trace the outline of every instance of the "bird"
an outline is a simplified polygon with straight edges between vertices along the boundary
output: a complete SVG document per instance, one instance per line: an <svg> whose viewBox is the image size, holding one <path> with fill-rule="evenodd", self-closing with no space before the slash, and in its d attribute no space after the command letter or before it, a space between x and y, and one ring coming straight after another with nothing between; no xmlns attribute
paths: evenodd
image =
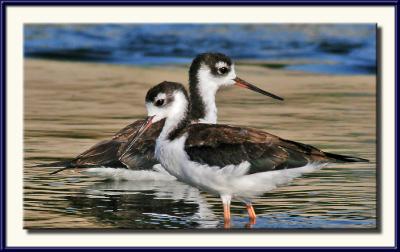
<svg viewBox="0 0 400 252"><path fill-rule="evenodd" d="M179 180L199 189L219 196L222 200L224 213L224 226L229 227L231 222L230 207L232 198L245 203L248 212L250 224L255 224L256 214L252 205L253 198L288 182L304 173L315 171L330 163L363 162L368 162L367 159L325 152L307 144L281 138L272 134L256 129L220 124L210 124L204 123L194 124L190 123L190 99L184 87L180 83L164 81L150 89L146 94L145 102L148 113L147 123L137 135L135 141L145 134L147 128L154 123L163 121L163 128L157 137L155 149L155 156L166 171Z"/></svg>
<svg viewBox="0 0 400 252"><path fill-rule="evenodd" d="M119 131L110 139L102 141L98 143L71 160L57 162L38 166L55 167L63 167L50 173L55 174L66 169L99 167L106 168L121 168L137 170L147 170L151 169L158 163L154 156L155 141L157 134L161 131L163 124L161 121L153 125L146 133L146 137L142 137L141 141L135 143L135 148L131 148L129 144L135 137L144 123L144 120L137 120ZM190 119L192 123L217 123L217 109L215 99L216 93L221 87L232 86L234 85L251 90L278 100L283 100L283 98L261 89L254 85L238 77L235 71L235 65L231 58L224 54L220 53L209 52L197 55L192 62L189 69L189 88L191 103L190 112ZM110 170L101 169L99 174L97 169L95 174L108 176L114 172Z"/></svg>

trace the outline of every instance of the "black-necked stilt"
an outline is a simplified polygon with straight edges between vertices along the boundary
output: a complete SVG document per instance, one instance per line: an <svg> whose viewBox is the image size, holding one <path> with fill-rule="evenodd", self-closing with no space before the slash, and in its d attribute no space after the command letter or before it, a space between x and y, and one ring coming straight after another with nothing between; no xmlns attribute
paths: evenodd
<svg viewBox="0 0 400 252"><path fill-rule="evenodd" d="M260 130L215 124L191 124L189 108L190 102L186 91L180 83L164 82L150 89L146 96L146 105L149 115L145 129L154 122L165 120L163 127L156 140L155 155L165 169L179 180L198 188L220 196L224 206L224 218L226 225L230 224L230 203L232 198L242 201L246 204L251 223L255 223L256 216L251 203L252 198L287 182L303 173L310 172L321 168L329 163L354 162L367 162L368 160L360 158L335 154L324 152L312 146L284 139ZM144 131L140 131L136 137L139 138Z"/></svg>
<svg viewBox="0 0 400 252"><path fill-rule="evenodd" d="M59 162L46 165L49 166L65 167L54 172L53 174L65 169L72 168L105 167L114 167L144 170L152 168L157 162L154 157L155 140L163 125L162 122L152 125L152 129L147 132L146 137L135 144L136 148L132 148L129 144L136 135L141 126L144 124L144 120L138 120L122 129L112 137L112 139L103 141L95 145L72 160L64 162ZM228 56L220 53L205 53L197 56L193 61L189 70L189 86L191 102L190 113L190 120L193 122L208 123L217 123L217 110L215 100L216 93L220 87L235 85L249 89L264 95L272 97L276 99L283 100L284 99L261 89L239 78L236 74L233 62ZM116 175L113 171L101 169L105 171L104 176ZM95 172L99 175L98 171Z"/></svg>

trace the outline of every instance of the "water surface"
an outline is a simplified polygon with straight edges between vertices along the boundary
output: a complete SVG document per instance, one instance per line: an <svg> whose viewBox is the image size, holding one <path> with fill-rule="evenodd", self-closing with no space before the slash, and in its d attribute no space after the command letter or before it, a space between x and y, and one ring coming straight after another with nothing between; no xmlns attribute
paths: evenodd
<svg viewBox="0 0 400 252"><path fill-rule="evenodd" d="M90 25L78 24L48 25L29 24L24 27L24 43L25 55L29 57L63 60L97 62L137 65L159 65L183 63L190 63L194 56L200 53L208 51L216 51L225 53L237 60L255 60L276 62L265 67L274 67L318 73L343 74L376 74L376 24L370 24L102 24Z"/></svg>
<svg viewBox="0 0 400 252"><path fill-rule="evenodd" d="M186 68L180 67L139 68L104 65L27 60L25 64L25 115L24 224L26 228L82 228L163 229L219 229L223 227L222 206L219 198L176 181L107 181L71 171L49 176L50 168L36 168L31 166L40 163L71 158L135 120L144 116L144 93L160 79L186 80ZM368 76L345 77L296 73L253 66L237 67L241 76L285 98L285 102L274 101L238 88L226 89L218 93L219 122L255 127L286 138L310 144L327 151L370 159L371 163L333 164L321 170L296 179L290 184L266 193L253 203L258 216L257 223L251 228L272 230L291 229L353 229L362 230L375 228L377 224L376 207L376 195L375 78ZM233 228L249 228L247 213L242 203L232 202Z"/></svg>

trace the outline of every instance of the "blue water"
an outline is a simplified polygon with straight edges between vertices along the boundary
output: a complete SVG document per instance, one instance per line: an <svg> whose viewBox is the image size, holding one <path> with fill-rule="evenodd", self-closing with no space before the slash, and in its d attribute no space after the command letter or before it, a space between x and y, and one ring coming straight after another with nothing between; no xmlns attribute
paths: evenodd
<svg viewBox="0 0 400 252"><path fill-rule="evenodd" d="M317 73L342 74L376 74L376 24L326 24L322 25L298 24L222 24L215 25L207 24L143 24L139 25L127 24L65 25L30 25L24 26L24 48L26 57L43 58L59 60L84 61L118 64L147 65L178 64L189 64L196 54L208 51L216 51L224 53L236 60L252 60L274 62L286 62L279 68ZM274 67L265 63L264 67Z"/></svg>

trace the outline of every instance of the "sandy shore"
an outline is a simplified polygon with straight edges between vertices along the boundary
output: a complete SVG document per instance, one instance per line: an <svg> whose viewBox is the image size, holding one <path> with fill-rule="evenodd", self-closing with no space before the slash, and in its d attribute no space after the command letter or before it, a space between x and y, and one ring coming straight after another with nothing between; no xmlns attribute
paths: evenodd
<svg viewBox="0 0 400 252"><path fill-rule="evenodd" d="M27 115L34 109L35 101L72 99L70 100L100 100L105 103L120 104L118 111L122 117L132 115L132 105L141 114L145 114L144 103L144 96L149 88L165 80L179 82L187 86L188 76L188 66L142 67L84 63L65 62L27 59L25 63L25 87L26 111ZM266 90L286 98L286 102L290 102L290 96L307 93L316 94L320 93L327 88L347 90L354 92L362 91L369 92L375 92L375 76L370 75L348 76L315 74L268 68L252 64L246 65L239 64L236 68L238 76ZM225 107L224 101L238 96L244 99L244 95L250 99L260 98L259 94L237 88L232 88L221 91L228 94L218 97L220 110L219 115L223 121L225 115L229 115L232 111ZM116 114L115 110L108 111L106 108L102 108L102 113L109 113ZM90 108L82 108L78 106L79 112ZM60 109L65 108L65 104L61 104ZM265 102L274 102L269 99Z"/></svg>

